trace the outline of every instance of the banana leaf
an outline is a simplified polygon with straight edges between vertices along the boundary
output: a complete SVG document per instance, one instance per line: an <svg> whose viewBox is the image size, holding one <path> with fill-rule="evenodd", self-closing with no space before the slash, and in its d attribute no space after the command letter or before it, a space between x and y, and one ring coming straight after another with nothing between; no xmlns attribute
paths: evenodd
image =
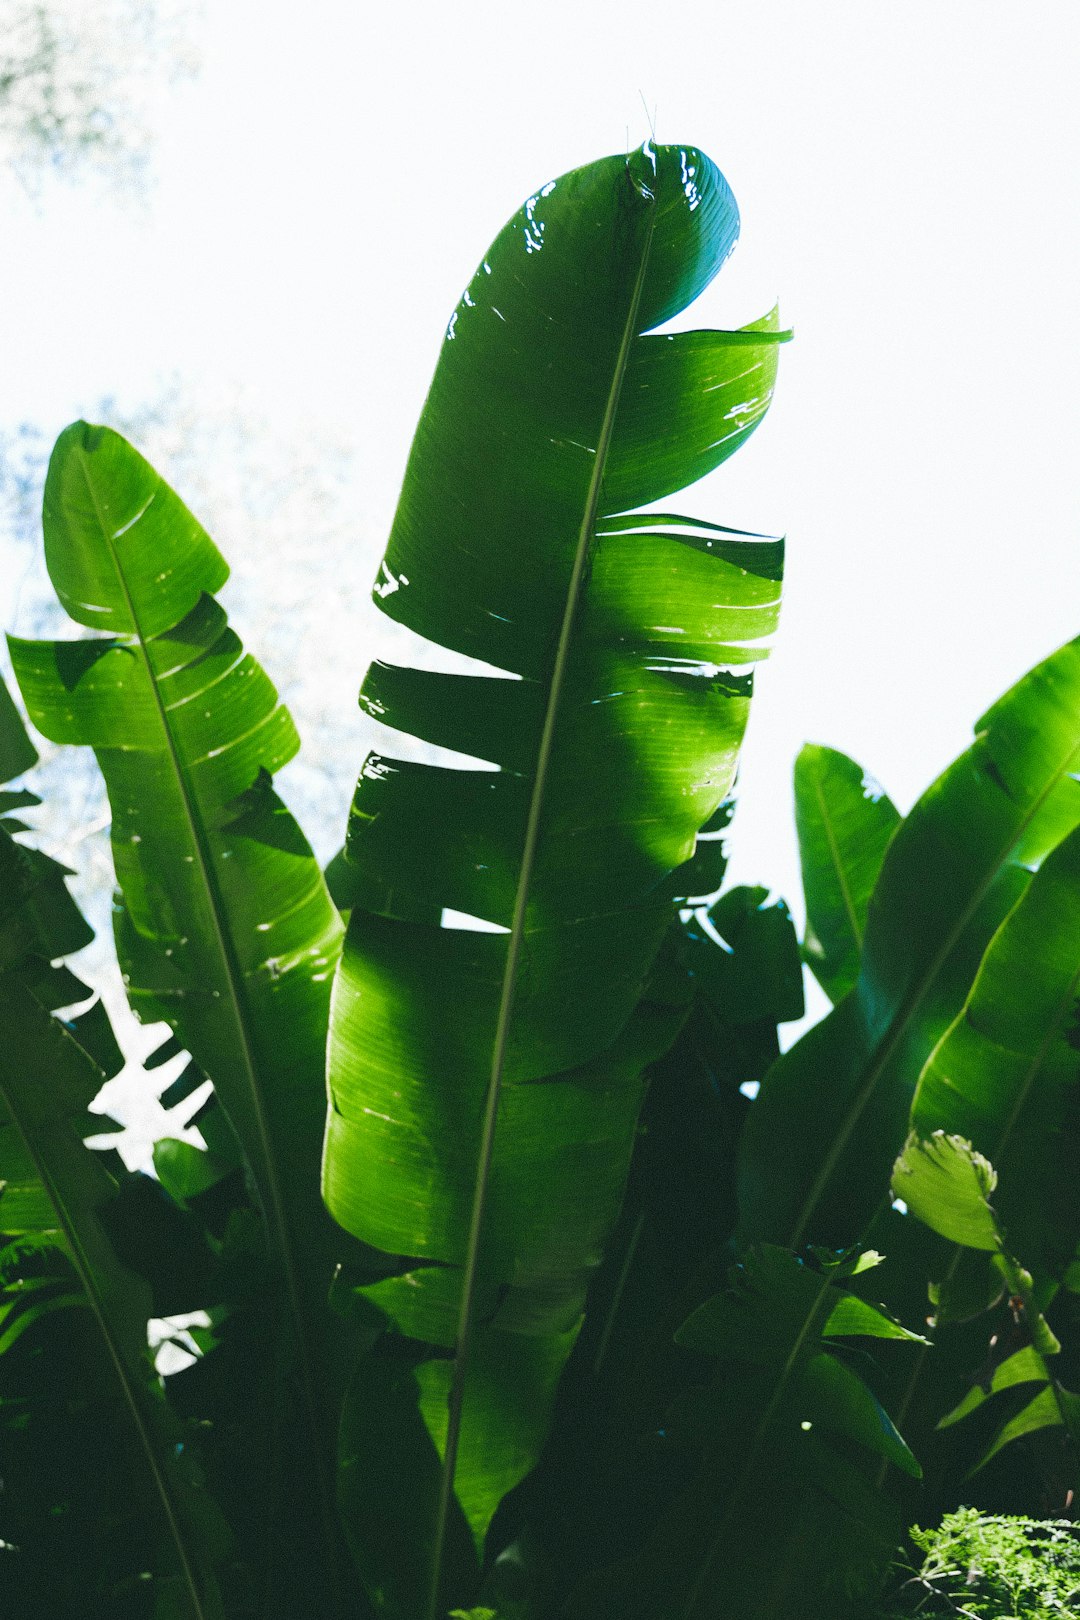
<svg viewBox="0 0 1080 1620"><path fill-rule="evenodd" d="M794 773L795 810L806 908L804 958L834 1005L854 986L857 977L869 903L889 843L901 818L888 796L848 756L823 746L805 745L797 758Z"/></svg>
<svg viewBox="0 0 1080 1620"><path fill-rule="evenodd" d="M650 980L649 996L690 1001L687 1019L670 1050L651 1069L623 1206L589 1297L585 1323L560 1387L552 1431L539 1467L500 1516L504 1534L512 1534L514 1559L527 1562L537 1613L554 1613L587 1574L629 1556L654 1523L670 1485L666 1460L650 1442L650 1431L680 1391L700 1380L699 1358L673 1341L686 1315L723 1285L731 1261L726 1245L737 1214L734 1198L734 1155L752 1091L778 1053L777 1023L801 1015L801 969L796 933L783 903L767 904L764 889L735 888L714 905L689 912L676 924ZM482 1593L501 1614L500 1564L496 1564Z"/></svg>
<svg viewBox="0 0 1080 1620"><path fill-rule="evenodd" d="M277 1284L278 1395L264 1404L264 1421L285 1424L273 1467L257 1483L281 1514L290 1492L303 1500L304 1522L319 1520L327 1547L336 1542L332 1459L345 1376L338 1364L337 1323L319 1327L341 1238L320 1203L319 1165L325 1110L324 1054L330 986L343 930L317 863L296 822L273 790L271 775L297 752L297 733L263 669L244 650L213 595L226 581L228 568L206 532L162 479L124 439L108 429L76 423L60 436L50 462L44 497L45 554L51 580L72 618L100 634L71 642L10 641L13 662L32 721L54 742L92 745L108 787L119 903L114 914L117 950L130 1002L141 1019L166 1022L214 1087L215 1101L240 1145L262 1215ZM295 1567L277 1535L282 1582Z"/></svg>
<svg viewBox="0 0 1080 1620"><path fill-rule="evenodd" d="M361 701L389 727L473 756L482 769L463 771L372 754L360 773L346 844L352 911L332 1007L324 1194L334 1217L369 1246L413 1261L413 1269L366 1290L396 1332L444 1351L416 1367L425 1416L478 1539L504 1493L536 1460L560 1367L577 1335L585 1293L619 1209L649 1062L669 1045L682 1018L641 1000L647 976L674 914L675 871L693 856L697 834L729 796L750 697L751 671L777 621L782 545L637 505L661 500L723 462L759 423L772 396L780 333L775 311L739 332L653 333L709 283L734 244L739 217L728 186L707 157L686 146L648 147L571 172L531 196L490 247L450 322L410 458L375 596L382 610L417 634L496 668L495 678L373 666ZM479 918L487 932L439 926L447 911Z"/></svg>
<svg viewBox="0 0 1080 1620"><path fill-rule="evenodd" d="M961 1008L991 936L1027 887L1031 871L1080 821L1080 642L1071 642L1033 669L979 721L975 743L926 792L892 838L869 907L858 982L852 992L773 1067L746 1122L740 1162L740 1243L769 1239L797 1246L807 1239L840 1248L861 1238L887 1205L890 1164L903 1143L915 1087L924 1063Z"/></svg>
<svg viewBox="0 0 1080 1620"><path fill-rule="evenodd" d="M270 775L296 753L297 736L265 673L243 649L212 596L229 572L209 537L159 476L119 434L78 423L61 434L49 465L44 506L46 560L59 597L76 621L109 635L67 643L11 640L12 659L32 720L52 741L93 745L107 782L113 814L113 848L121 902L115 931L130 1000L141 1017L167 1021L213 1083L250 1163L282 1272L297 1299L305 1293L308 1246L322 1225L312 1178L325 1103L321 1070L330 981L341 930L314 857L291 815L273 792Z"/></svg>
<svg viewBox="0 0 1080 1620"><path fill-rule="evenodd" d="M15 1609L42 1599L55 1574L41 1548L51 1545L57 1516L92 1514L96 1539L122 1549L109 1577L144 1578L147 1564L156 1602L191 1620L225 1616L215 1567L225 1551L224 1528L215 1504L202 1487L187 1433L167 1410L147 1355L146 1323L152 1312L149 1288L117 1257L106 1222L118 1188L108 1157L86 1150L84 1138L102 1129L103 1117L87 1111L101 1084L122 1062L101 1004L95 1002L80 1016L61 1019L54 1011L91 1000L91 991L55 959L86 943L91 934L66 890L64 867L16 842L9 828L0 825L0 1234L0 1387L0 1410L7 1433L5 1475L17 1519L5 1553L0 1591ZM41 1448L55 1395L35 1388L34 1361L43 1359L41 1324L65 1317L60 1343L72 1340L81 1348L70 1369L68 1430L86 1431L88 1413L103 1418L111 1432L106 1457L96 1456L95 1493L83 1496L40 1462L19 1468L22 1430ZM36 757L5 688L0 713L0 754L6 770L23 768ZM120 1513L111 1458L130 1461ZM78 1596L88 1614L95 1595L86 1569ZM70 1323L73 1313L86 1316L92 1328ZM70 1432L60 1453L71 1464ZM142 1487L132 1508L132 1478ZM120 1525L136 1544L124 1548ZM124 1553L139 1562L123 1569Z"/></svg>

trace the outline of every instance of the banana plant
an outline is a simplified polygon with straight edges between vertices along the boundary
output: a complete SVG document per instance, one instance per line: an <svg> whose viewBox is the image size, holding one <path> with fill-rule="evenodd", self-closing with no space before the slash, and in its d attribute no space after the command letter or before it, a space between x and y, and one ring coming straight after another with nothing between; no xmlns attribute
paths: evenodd
<svg viewBox="0 0 1080 1620"><path fill-rule="evenodd" d="M49 463L43 511L46 562L58 596L74 620L97 633L76 642L9 640L12 661L32 721L53 742L93 746L109 792L119 902L114 914L116 947L130 1002L140 1019L165 1022L173 1033L162 1055L185 1049L214 1087L216 1122L199 1121L218 1154L193 1166L212 1177L237 1162L245 1165L278 1298L271 1307L277 1373L265 1408L275 1440L258 1488L266 1492L266 1517L280 1524L321 1502L322 1555L314 1561L330 1605L340 1600L334 1476L338 1405L350 1371L338 1319L324 1309L333 1271L346 1244L320 1205L318 1177L325 1108L324 1055L330 984L343 929L310 846L272 787L271 774L295 754L299 739L265 672L244 650L213 595L229 569L206 532L154 469L117 433L79 422L61 434ZM281 1562L279 1590L295 1578ZM284 1531L270 1539L284 1561Z"/></svg>
<svg viewBox="0 0 1080 1620"><path fill-rule="evenodd" d="M451 318L414 443L375 595L380 609L417 634L495 668L497 675L447 675L375 664L361 700L388 727L474 758L470 771L373 753L363 764L348 826L351 914L332 1004L324 1194L335 1219L368 1246L400 1261L397 1273L362 1288L385 1317L389 1339L415 1344L410 1376L442 1469L430 1538L432 1578L422 1613L441 1614L464 1518L479 1546L499 1502L533 1464L545 1439L557 1379L579 1333L586 1291L620 1207L649 1062L668 1048L684 1016L649 991L650 970L671 924L698 834L729 796L750 698L750 672L777 620L781 544L665 512L643 511L723 462L755 429L771 400L781 333L775 311L740 331L655 332L710 282L736 241L738 210L720 171L693 147L654 145L571 172L534 193L492 244ZM462 912L482 929L442 925ZM382 1398L380 1381L358 1403Z"/></svg>

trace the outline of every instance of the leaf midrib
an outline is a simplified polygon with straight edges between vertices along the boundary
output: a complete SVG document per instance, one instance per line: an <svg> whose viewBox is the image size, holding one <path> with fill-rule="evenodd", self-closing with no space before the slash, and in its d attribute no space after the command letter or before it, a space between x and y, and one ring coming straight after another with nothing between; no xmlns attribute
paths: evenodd
<svg viewBox="0 0 1080 1620"><path fill-rule="evenodd" d="M293 1248L273 1151L271 1134L261 1095L246 999L242 993L243 979L224 920L224 907L201 821L148 651L147 642L116 546L115 538L101 508L82 446L77 451L79 466L133 626L136 647L146 675L178 788L191 845L208 902L215 946L222 965L240 1047L243 1069L252 1105L263 1163L261 1176L256 1179L266 1222L276 1241L294 1330L296 1351L300 1366L304 1404L315 1435L319 1433L318 1410ZM325 1501L326 1491L320 1467L320 1493L323 1515L329 1525Z"/></svg>
<svg viewBox="0 0 1080 1620"><path fill-rule="evenodd" d="M637 189L627 171L627 180L635 194L647 204L645 238L602 420L577 541L537 755L493 1045L463 1277L453 1372L449 1395L449 1411L434 1538L427 1620L437 1620L446 1532L450 1513L465 1384L470 1356L480 1246L492 1164L499 1103L517 982L518 966L560 701L569 662L577 611L584 585L599 512L599 500L622 388L637 330L637 319L655 224L655 199Z"/></svg>

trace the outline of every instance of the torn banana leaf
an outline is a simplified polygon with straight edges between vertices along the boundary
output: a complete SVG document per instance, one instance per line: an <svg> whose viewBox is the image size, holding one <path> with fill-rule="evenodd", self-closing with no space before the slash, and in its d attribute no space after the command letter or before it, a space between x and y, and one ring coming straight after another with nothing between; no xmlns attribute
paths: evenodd
<svg viewBox="0 0 1080 1620"><path fill-rule="evenodd" d="M333 1000L324 1192L333 1215L366 1244L412 1261L412 1270L366 1290L397 1332L456 1353L419 1363L420 1403L437 1445L461 1411L460 1372L469 1361L456 1472L459 1502L479 1539L504 1493L537 1459L559 1370L578 1332L586 1290L619 1210L649 1061L668 1048L685 1014L643 999L650 969L675 913L676 871L693 858L698 834L729 797L749 706L752 675L778 619L782 544L637 505L660 501L726 460L758 425L772 396L781 333L775 311L741 331L654 332L706 287L735 243L739 216L729 188L710 160L689 146L650 147L565 174L532 196L490 247L452 317L413 446L376 593L381 609L414 632L496 668L494 678L373 665L361 700L387 727L472 756L482 768L468 771L373 754L363 765L348 828L351 918ZM486 932L439 925L457 913L479 920Z"/></svg>

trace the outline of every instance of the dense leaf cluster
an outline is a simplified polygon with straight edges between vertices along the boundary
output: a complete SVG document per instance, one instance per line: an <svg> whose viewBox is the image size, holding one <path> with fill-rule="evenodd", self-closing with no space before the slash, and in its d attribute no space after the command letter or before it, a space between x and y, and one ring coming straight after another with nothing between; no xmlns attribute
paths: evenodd
<svg viewBox="0 0 1080 1620"><path fill-rule="evenodd" d="M903 1583L902 1595L909 1601L897 1616L920 1615L925 1620L948 1620L961 1613L993 1620L1059 1620L1080 1610L1080 1533L1072 1521L1038 1521L1022 1516L983 1515L972 1509L961 1509L946 1516L936 1531L912 1527L909 1537L923 1557L921 1567Z"/></svg>
<svg viewBox="0 0 1080 1620"><path fill-rule="evenodd" d="M132 1008L164 1033L145 1080L202 1140L160 1140L149 1179L86 1147L97 1088L122 1062L103 1009L64 963L89 937L57 868L27 838L28 789L0 794L0 1552L0 1607L23 1616L442 1620L449 1612L505 1620L857 1620L881 1601L904 1529L972 1498L997 1511L1065 1512L1076 1491L1080 929L1080 642L1066 645L1025 676L979 721L974 742L903 818L857 764L826 748L804 750L794 780L808 922L801 946L786 907L762 889L724 888L725 842L753 672L778 621L783 544L654 508L737 450L768 409L782 334L775 313L736 332L658 333L715 275L738 234L736 203L718 170L692 147L648 147L565 175L530 198L492 245L451 320L411 455L375 597L408 631L488 666L468 673L373 663L360 697L388 740L362 763L342 851L324 873L272 780L299 745L290 717L216 601L228 567L197 519L122 437L80 422L60 436L44 488L45 561L78 640L9 643L25 707L46 738L93 749L112 804L116 948ZM0 781L19 779L36 757L13 701L0 686ZM836 1005L782 1056L777 1028L801 1016L804 960Z"/></svg>

